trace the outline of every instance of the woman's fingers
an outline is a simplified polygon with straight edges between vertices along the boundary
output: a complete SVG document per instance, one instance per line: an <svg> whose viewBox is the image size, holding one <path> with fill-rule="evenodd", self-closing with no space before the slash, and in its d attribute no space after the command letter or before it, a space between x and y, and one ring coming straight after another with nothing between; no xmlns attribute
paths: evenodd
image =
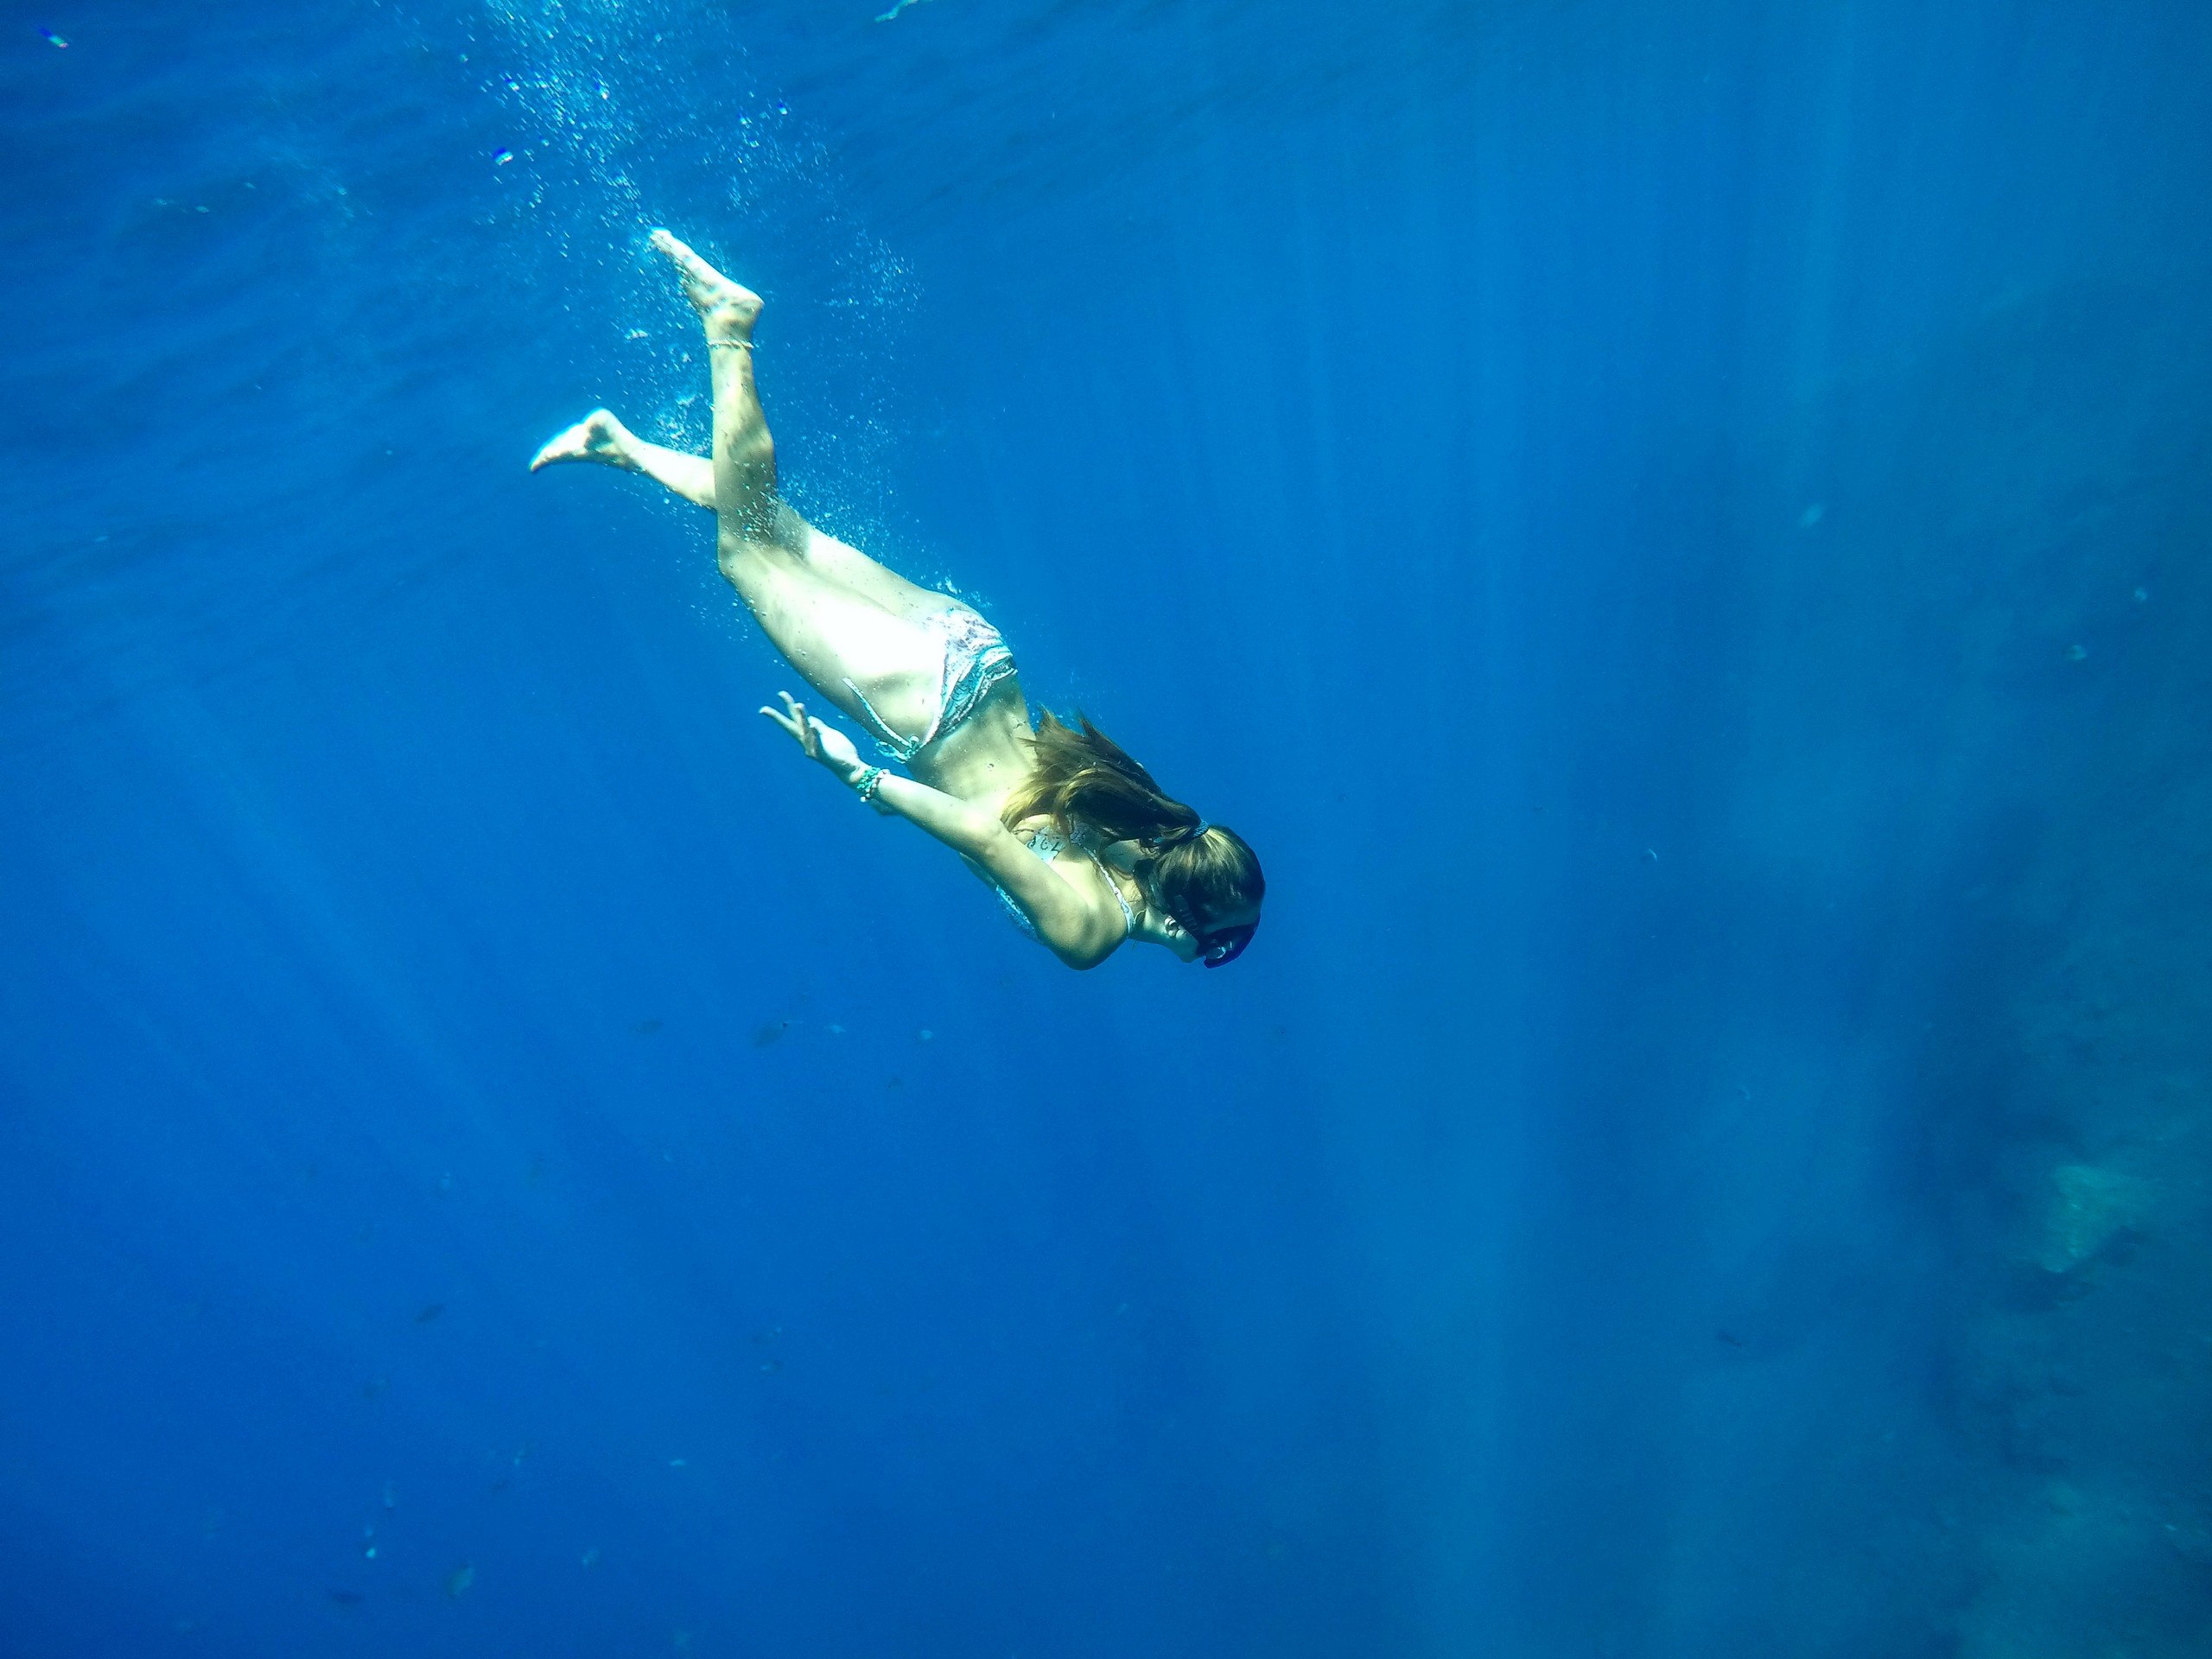
<svg viewBox="0 0 2212 1659"><path fill-rule="evenodd" d="M804 705L799 703L786 691L779 694L785 707L783 712L764 704L759 711L783 728L800 744L803 750L810 755L815 754L817 745L812 727L806 715Z"/></svg>
<svg viewBox="0 0 2212 1659"><path fill-rule="evenodd" d="M820 753L818 730L808 716L804 704L795 700L789 692L779 692L790 713L789 728L800 743L804 753L810 758L818 759Z"/></svg>
<svg viewBox="0 0 2212 1659"><path fill-rule="evenodd" d="M849 739L836 727L825 727L811 720L804 705L787 692L778 692L785 708L781 710L764 704L759 710L798 741L807 757L838 766L858 766L858 753Z"/></svg>

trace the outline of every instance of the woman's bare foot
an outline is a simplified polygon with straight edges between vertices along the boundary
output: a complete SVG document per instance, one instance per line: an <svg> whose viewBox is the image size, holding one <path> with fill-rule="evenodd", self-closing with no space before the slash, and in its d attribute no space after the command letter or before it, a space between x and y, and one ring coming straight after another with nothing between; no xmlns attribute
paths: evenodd
<svg viewBox="0 0 2212 1659"><path fill-rule="evenodd" d="M763 303L760 296L714 269L693 250L664 229L655 229L651 235L652 245L677 269L687 296L701 315L709 340L749 340Z"/></svg>
<svg viewBox="0 0 2212 1659"><path fill-rule="evenodd" d="M556 436L541 448L531 461L529 470L535 472L548 465L563 461L594 461L635 471L635 464L629 448L633 436L608 410L602 408L593 410L581 422Z"/></svg>

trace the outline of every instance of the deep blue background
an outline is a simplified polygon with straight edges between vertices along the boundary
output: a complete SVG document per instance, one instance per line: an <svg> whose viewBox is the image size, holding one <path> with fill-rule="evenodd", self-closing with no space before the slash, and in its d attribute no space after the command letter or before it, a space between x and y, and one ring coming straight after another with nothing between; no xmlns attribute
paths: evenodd
<svg viewBox="0 0 2212 1659"><path fill-rule="evenodd" d="M882 24L855 3L145 6L0 9L0 382L14 442L0 491L0 1638L9 1654L2007 1655L2202 1652L2212 1532L2202 1317L2203 1026L2207 454L2212 16L2189 3L1185 4L930 0ZM1022 940L940 850L853 807L750 710L790 679L714 576L707 520L610 473L522 470L535 445L594 403L696 446L705 435L703 353L643 238L667 223L767 296L760 370L793 497L909 574L959 585L1013 637L1033 701L1083 708L1267 861L1267 925L1233 972L1128 958L1073 976ZM2118 1097L2166 1104L2098 1138Z"/></svg>

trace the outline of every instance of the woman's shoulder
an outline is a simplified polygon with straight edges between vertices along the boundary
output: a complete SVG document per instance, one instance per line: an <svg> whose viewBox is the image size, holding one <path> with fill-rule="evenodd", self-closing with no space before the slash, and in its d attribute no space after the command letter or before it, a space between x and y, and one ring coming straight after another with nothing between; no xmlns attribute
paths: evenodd
<svg viewBox="0 0 2212 1659"><path fill-rule="evenodd" d="M1022 817L1007 826L1013 832L1026 839L1035 834L1050 834L1065 845L1094 851L1109 843L1109 839L1096 827L1080 817L1070 815L1063 821L1046 813L1039 813Z"/></svg>
<svg viewBox="0 0 2212 1659"><path fill-rule="evenodd" d="M1096 825L1082 818L1071 816L1069 820L1068 840L1070 844L1095 857L1110 844L1110 838Z"/></svg>
<svg viewBox="0 0 2212 1659"><path fill-rule="evenodd" d="M1049 816L1035 815L1020 820L1009 827L1009 832L1031 853L1048 865L1057 863L1062 855L1072 843Z"/></svg>
<svg viewBox="0 0 2212 1659"><path fill-rule="evenodd" d="M1040 814L1025 817L1009 827L1012 833L1042 855L1049 847L1049 855L1055 858L1071 849L1087 856L1090 861L1097 861L1111 842L1097 827L1079 817L1069 817L1065 826L1048 815Z"/></svg>
<svg viewBox="0 0 2212 1659"><path fill-rule="evenodd" d="M1089 969L1105 960L1127 938L1128 928L1127 900L1116 891L1111 897L1092 873L1096 857L1084 855L1077 841L1047 814L1027 816L1008 826L1009 832L1052 874L1048 889L1032 892L1009 871L1000 891L1010 911L1017 912L1028 931L1072 968Z"/></svg>

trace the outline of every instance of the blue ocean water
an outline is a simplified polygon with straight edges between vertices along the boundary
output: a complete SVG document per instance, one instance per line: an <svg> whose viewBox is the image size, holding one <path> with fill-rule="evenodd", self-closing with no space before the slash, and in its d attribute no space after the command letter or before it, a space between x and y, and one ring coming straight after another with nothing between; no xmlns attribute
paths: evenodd
<svg viewBox="0 0 2212 1659"><path fill-rule="evenodd" d="M0 380L19 444L0 486L0 1643L8 1655L1844 1656L2156 1659L2212 1651L2212 872L2211 13L2177 0L1319 5L1311 0L499 0L213 8L60 0L0 12ZM524 471L538 443L600 402L650 435L704 448L704 354L645 236L667 224L766 296L759 368L790 494L811 517L999 621L1035 701L1085 711L1266 861L1268 918L1249 955L1219 974L1128 954L1075 976L1027 944L941 850L858 809L751 710L791 679L715 577L705 518L604 470Z"/></svg>

